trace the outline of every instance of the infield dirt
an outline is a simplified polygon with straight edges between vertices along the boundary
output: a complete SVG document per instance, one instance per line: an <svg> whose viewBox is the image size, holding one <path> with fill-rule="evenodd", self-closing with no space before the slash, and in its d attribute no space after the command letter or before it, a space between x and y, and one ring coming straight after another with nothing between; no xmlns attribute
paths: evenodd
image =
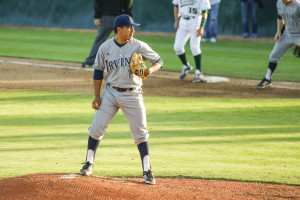
<svg viewBox="0 0 300 200"><path fill-rule="evenodd" d="M60 62L56 62L41 60L36 60L20 59L4 57L0 57L4 62L0 62L0 90L36 89L41 89L64 92L76 93L93 94L93 80L92 82L93 71L81 70L80 63ZM143 90L144 96L161 96L184 97L207 97L238 98L300 98L300 83L273 82L274 87L271 87L259 90L255 87L261 80L253 80L234 78L229 78L230 82L208 83L192 83L193 74L189 74L182 82L178 79L180 74L176 72L159 71L154 74L164 76L162 77L148 77L144 82ZM47 67L34 66L11 63L12 61L27 62L38 64L46 64L76 67L80 70L49 68Z"/></svg>
<svg viewBox="0 0 300 200"><path fill-rule="evenodd" d="M157 185L144 185L141 178L119 178L96 176L84 177L77 174L67 174L43 173L3 179L0 180L0 199L112 199L224 199L300 199L300 186L290 186L286 185L228 181L205 180L195 179L167 179L157 177ZM40 60L34 60L0 57L0 91L30 89L41 89L54 91L74 93L93 94L93 90L92 71L82 70L79 63L56 62ZM144 82L143 91L145 96L199 97L236 98L300 98L300 83L294 83L274 82L274 87L259 90L254 87L260 80L250 80L233 78L229 78L230 82L210 83L192 83L193 74L189 74L186 79L182 81L178 80L179 73L160 71L155 74L165 77L150 77ZM34 66L12 63L12 61L26 62L77 67L80 70L62 69Z"/></svg>

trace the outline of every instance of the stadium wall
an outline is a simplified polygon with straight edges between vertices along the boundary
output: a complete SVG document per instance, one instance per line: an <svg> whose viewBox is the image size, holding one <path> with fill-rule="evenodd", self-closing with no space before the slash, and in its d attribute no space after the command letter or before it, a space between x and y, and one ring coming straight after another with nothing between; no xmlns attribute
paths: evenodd
<svg viewBox="0 0 300 200"><path fill-rule="evenodd" d="M93 0L20 0L0 0L0 25L28 26L51 27L74 28L95 28L93 21ZM144 31L167 32L176 32L173 28L173 6L171 0L134 0L133 17L136 22L141 23L141 26L136 30ZM240 5L240 0L222 0L219 13L219 34L232 35L241 35L242 31ZM264 7L259 10L259 27L258 32L260 36L270 37L273 36L276 30L276 1L272 0L264 0Z"/></svg>

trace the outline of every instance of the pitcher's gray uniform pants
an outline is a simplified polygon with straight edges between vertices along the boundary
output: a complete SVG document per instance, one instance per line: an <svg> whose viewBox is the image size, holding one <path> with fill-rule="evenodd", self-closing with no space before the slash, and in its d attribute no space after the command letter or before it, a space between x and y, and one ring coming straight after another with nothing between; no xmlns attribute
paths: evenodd
<svg viewBox="0 0 300 200"><path fill-rule="evenodd" d="M142 90L138 89L131 91L124 92L120 92L110 86L106 83L106 87L103 93L101 103L99 110L96 110L93 122L89 130L90 136L95 139L99 140L103 137L106 132L108 125L117 112L121 108L129 124L131 132L132 137L137 145L141 144L140 143L148 141L149 134L148 134L146 118L146 111L142 94Z"/></svg>
<svg viewBox="0 0 300 200"><path fill-rule="evenodd" d="M89 65L95 64L94 63L96 56L97 53L100 46L107 38L113 30L113 25L114 21L117 16L108 16L104 15L106 16L102 16L101 20L101 24L98 28L97 36L96 37L89 55L84 62Z"/></svg>
<svg viewBox="0 0 300 200"><path fill-rule="evenodd" d="M298 41L293 40L287 31L284 31L284 32L274 46L274 47L271 53L270 54L269 58L269 62L276 63L280 60L285 53L294 45L297 45L297 41L298 43L300 40L300 36L298 40Z"/></svg>

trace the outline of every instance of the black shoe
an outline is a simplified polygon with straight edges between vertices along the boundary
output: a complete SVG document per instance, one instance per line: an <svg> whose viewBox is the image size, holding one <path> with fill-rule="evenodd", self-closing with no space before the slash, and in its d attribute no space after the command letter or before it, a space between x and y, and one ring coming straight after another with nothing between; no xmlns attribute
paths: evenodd
<svg viewBox="0 0 300 200"><path fill-rule="evenodd" d="M87 161L88 162L83 163L84 165L80 171L81 176L82 175L84 175L88 176L92 174L94 165Z"/></svg>
<svg viewBox="0 0 300 200"><path fill-rule="evenodd" d="M203 75L200 71L200 73L195 73L195 74L194 78L192 82L195 83L197 83L203 81Z"/></svg>
<svg viewBox="0 0 300 200"><path fill-rule="evenodd" d="M271 80L269 80L265 78L255 87L258 89L263 89L263 88L271 86L272 84Z"/></svg>
<svg viewBox="0 0 300 200"><path fill-rule="evenodd" d="M93 66L93 64L88 64L84 62L83 64L82 62L82 67L84 68L88 68Z"/></svg>
<svg viewBox="0 0 300 200"><path fill-rule="evenodd" d="M194 68L188 64L189 65L183 65L183 69L179 79L182 80L186 77L186 75Z"/></svg>
<svg viewBox="0 0 300 200"><path fill-rule="evenodd" d="M156 184L156 181L154 176L153 175L151 170L147 170L149 171L144 171L143 174L143 179L146 184L152 184L152 185Z"/></svg>

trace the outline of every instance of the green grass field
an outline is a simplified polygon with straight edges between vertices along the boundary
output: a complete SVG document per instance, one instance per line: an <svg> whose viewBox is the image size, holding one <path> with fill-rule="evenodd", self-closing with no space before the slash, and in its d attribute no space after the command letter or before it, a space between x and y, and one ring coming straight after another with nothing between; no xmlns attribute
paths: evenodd
<svg viewBox="0 0 300 200"><path fill-rule="evenodd" d="M147 111L148 127L150 131L150 151L153 169L157 177L181 177L265 182L300 185L300 99L234 99L145 97ZM11 177L30 173L51 172L78 173L85 159L88 134L87 129L92 121L94 112L90 107L93 95L73 94L34 90L0 92L0 178ZM137 148L131 137L127 121L120 111L108 127L108 133L101 142L97 154L94 174L115 177L140 177L142 168Z"/></svg>
<svg viewBox="0 0 300 200"><path fill-rule="evenodd" d="M73 62L83 62L88 55L96 33L88 32L53 30L21 29L11 28L0 28L0 56L18 57ZM268 61L268 57L273 47L273 44L252 43L242 42L219 41L215 44L209 43L201 43L202 57L202 69L205 74L233 77L239 77L255 79L262 79L266 73ZM174 37L140 36L137 32L136 38L146 42L156 51L157 51L164 61L164 66L163 70L172 71L181 71L181 64L173 49ZM272 79L283 81L300 81L299 70L299 60L292 55L292 49L284 55ZM189 62L194 66L194 59L189 49L189 44L186 44L186 51Z"/></svg>

